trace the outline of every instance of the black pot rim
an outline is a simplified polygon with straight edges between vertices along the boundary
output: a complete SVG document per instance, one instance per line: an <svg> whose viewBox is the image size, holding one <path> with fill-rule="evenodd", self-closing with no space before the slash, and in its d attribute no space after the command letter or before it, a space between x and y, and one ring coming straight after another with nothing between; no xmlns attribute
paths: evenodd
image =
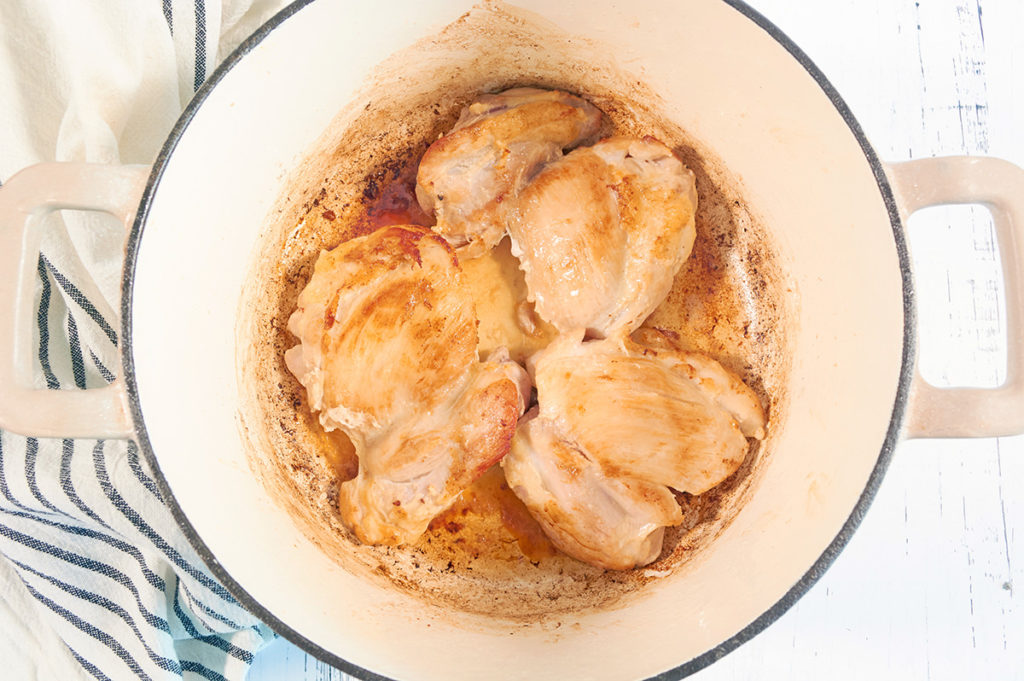
<svg viewBox="0 0 1024 681"><path fill-rule="evenodd" d="M916 313L908 249L896 201L882 164L848 106L823 73L797 45L765 17L741 0L722 0L752 21L788 51L818 84L846 123L868 161L890 219L902 278L904 317L902 361L890 423L881 450L863 491L849 517L825 551L783 597L740 631L714 648L678 666L652 677L648 681L667 681L688 676L713 663L754 637L779 618L820 579L846 545L864 517L879 488L900 438L913 371L916 348ZM146 430L135 379L131 324L134 278L139 246L154 195L170 157L197 112L212 91L231 69L268 35L313 0L296 0L273 17L226 58L199 90L181 115L155 161L127 241L126 257L122 278L121 329L123 369L138 446L153 470L159 489L175 520L212 573L242 605L282 636L312 655L355 677L369 681L394 681L335 655L297 632L263 606L229 575L196 531L175 499L161 470Z"/></svg>

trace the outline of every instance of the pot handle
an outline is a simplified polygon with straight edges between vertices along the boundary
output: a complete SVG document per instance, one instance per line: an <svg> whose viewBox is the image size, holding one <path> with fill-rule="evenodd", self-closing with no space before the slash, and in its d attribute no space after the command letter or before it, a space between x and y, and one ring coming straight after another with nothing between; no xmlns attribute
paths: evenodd
<svg viewBox="0 0 1024 681"><path fill-rule="evenodd" d="M911 385L905 432L907 438L934 437L988 437L1012 435L1024 432L1024 274L1024 170L1009 162L994 158L960 156L918 159L889 165L887 170L895 190L904 223L910 214L920 209L934 205L976 203L984 206L992 213L1004 278L1007 338L1007 366L1005 383L995 388L941 388L927 383L917 369Z"/></svg>
<svg viewBox="0 0 1024 681"><path fill-rule="evenodd" d="M132 221L150 170L148 166L120 166L77 163L41 163L22 170L0 188L0 387L0 427L28 436L57 437L130 438L133 432L124 379L120 375L106 387L86 390L52 390L32 388L32 355L33 339L31 319L43 216L62 208L110 213L128 226ZM106 304L93 281L76 282L85 295L106 318L114 320L119 316Z"/></svg>

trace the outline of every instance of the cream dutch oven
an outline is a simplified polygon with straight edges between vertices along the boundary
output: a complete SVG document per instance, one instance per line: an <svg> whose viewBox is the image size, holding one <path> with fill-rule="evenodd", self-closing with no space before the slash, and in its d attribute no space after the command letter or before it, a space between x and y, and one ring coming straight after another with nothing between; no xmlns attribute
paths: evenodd
<svg viewBox="0 0 1024 681"><path fill-rule="evenodd" d="M23 170L0 191L4 267L0 271L2 427L37 436L132 438L149 459L175 516L215 575L250 609L299 646L358 677L413 679L630 679L683 677L719 658L773 622L818 579L848 540L870 504L897 443L903 438L999 435L1024 432L1021 272L1024 172L1003 161L981 158L928 159L889 165L880 162L839 95L802 52L765 19L737 0L638 3L517 0L514 5L399 1L381 5L320 0L294 3L233 54L190 103L152 168L42 165ZM453 117L456 94L516 83L565 84L624 117L652 117L683 135L704 170L697 180L729 197L738 243L765 248L775 272L765 293L778 304L776 317L755 319L778 354L763 388L770 394L770 434L728 516L689 558L655 570L599 607L563 608L518 618L484 608L460 608L355 568L287 511L254 474L251 450L262 442L255 413L246 358L265 341L238 320L263 285L252 277L285 216L302 201L281 192L330 171L322 150L352 144L359 111L380 111L381 119L399 125L381 104L433 93ZM1002 257L1010 344L1006 384L991 390L934 388L917 375L914 294L904 229L906 215L927 205L982 202L993 212ZM29 313L41 215L65 207L114 213L129 226L121 303L122 373L109 387L87 391L49 391L27 388L31 339ZM751 250L742 252L734 268L748 273ZM749 290L751 310L761 309L756 286Z"/></svg>

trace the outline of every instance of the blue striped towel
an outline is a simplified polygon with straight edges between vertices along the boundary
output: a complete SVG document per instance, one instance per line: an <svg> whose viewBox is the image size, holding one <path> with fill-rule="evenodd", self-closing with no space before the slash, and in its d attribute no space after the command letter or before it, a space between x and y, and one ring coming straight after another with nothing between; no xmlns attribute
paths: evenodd
<svg viewBox="0 0 1024 681"><path fill-rule="evenodd" d="M213 578L177 526L134 443L120 441L42 440L0 431L0 661L0 677L16 679L244 678L256 652L274 636ZM27 0L0 3L0 182L27 165L44 160L150 164L182 108L219 60L285 3L281 0L107 0L97 3ZM67 213L53 216L45 230L36 275L36 386L57 389L96 387L112 380L118 366L118 320L109 317L117 305L124 228L111 218L97 214ZM105 300L92 300L81 293L84 279L93 279Z"/></svg>

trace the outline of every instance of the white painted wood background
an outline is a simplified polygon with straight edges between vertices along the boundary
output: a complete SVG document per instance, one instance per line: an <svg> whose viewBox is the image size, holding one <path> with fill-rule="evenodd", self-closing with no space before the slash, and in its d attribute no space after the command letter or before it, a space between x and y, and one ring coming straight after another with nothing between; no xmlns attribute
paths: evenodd
<svg viewBox="0 0 1024 681"><path fill-rule="evenodd" d="M691 678L701 681L752 679L1024 679L1024 437L980 440L918 441L901 444L879 493L860 529L829 572L796 606L756 638ZM1024 2L1018 0L829 0L825 1L751 0L751 4L787 33L825 73L851 107L882 159L892 161L947 154L993 155L1024 165ZM1002 381L1006 351L1002 291L990 220L984 209L932 209L910 221L919 295L922 370L929 379L940 384L993 386ZM335 681L349 677L280 640L259 656L249 680Z"/></svg>

